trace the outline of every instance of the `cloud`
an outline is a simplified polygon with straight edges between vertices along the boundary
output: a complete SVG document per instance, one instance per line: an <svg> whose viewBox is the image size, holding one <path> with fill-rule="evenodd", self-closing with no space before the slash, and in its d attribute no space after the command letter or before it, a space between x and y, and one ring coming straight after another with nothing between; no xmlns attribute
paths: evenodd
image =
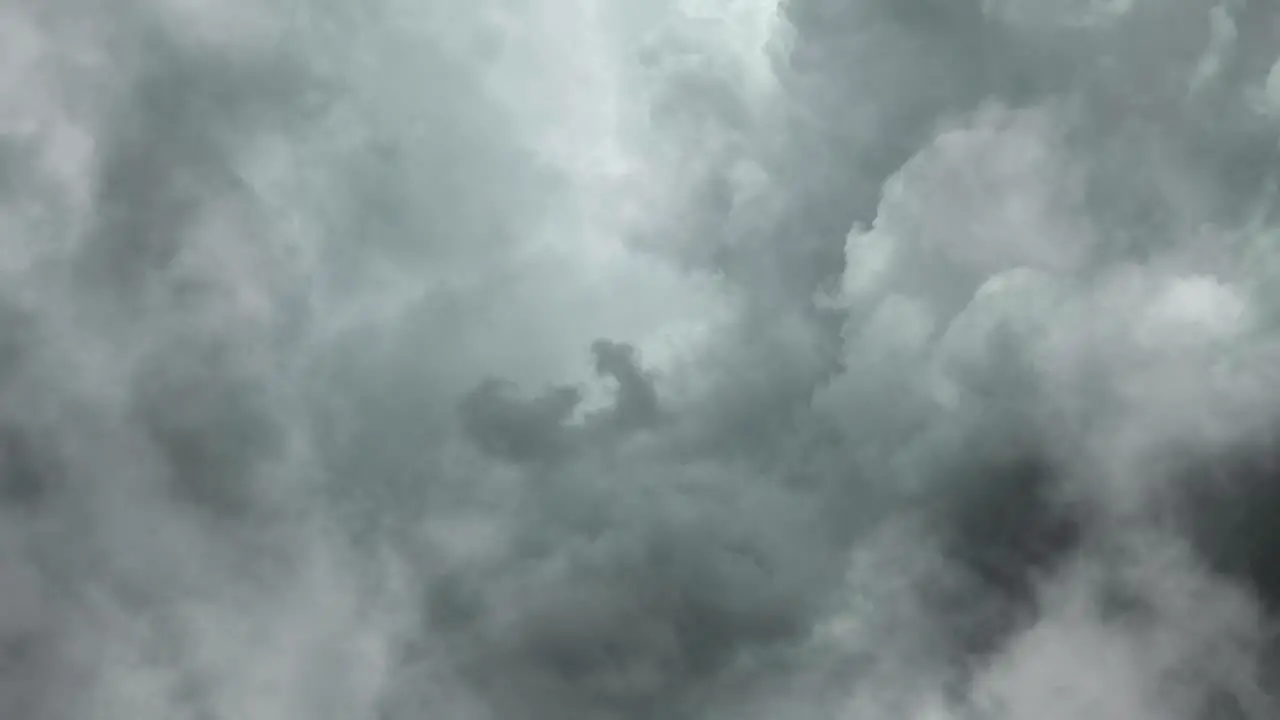
<svg viewBox="0 0 1280 720"><path fill-rule="evenodd" d="M108 12L84 2L0 2L0 679L0 713L18 718L792 718L1271 717L1276 690L1273 498L1278 336L1275 332L1275 12L1268 3L865 0L578 2L284 3L126 2Z"/></svg>

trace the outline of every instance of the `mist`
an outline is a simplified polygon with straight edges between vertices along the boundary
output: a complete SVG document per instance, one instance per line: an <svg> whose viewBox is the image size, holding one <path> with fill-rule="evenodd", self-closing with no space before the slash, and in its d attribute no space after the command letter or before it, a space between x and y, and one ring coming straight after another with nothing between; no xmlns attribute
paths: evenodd
<svg viewBox="0 0 1280 720"><path fill-rule="evenodd" d="M1262 0L228 0L0 0L0 717L16 720L884 720L1264 720L1280 711L1280 177L1280 5Z"/></svg>

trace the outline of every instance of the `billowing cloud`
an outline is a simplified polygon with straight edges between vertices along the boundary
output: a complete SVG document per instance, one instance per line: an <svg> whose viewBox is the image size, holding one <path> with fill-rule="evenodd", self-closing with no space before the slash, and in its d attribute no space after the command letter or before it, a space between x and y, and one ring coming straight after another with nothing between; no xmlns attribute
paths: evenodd
<svg viewBox="0 0 1280 720"><path fill-rule="evenodd" d="M1269 718L1277 703L1276 434L1280 411L1276 163L1280 156L1280 10L1263 1L677 0L274 2L0 0L0 716L37 720L641 718Z"/></svg>

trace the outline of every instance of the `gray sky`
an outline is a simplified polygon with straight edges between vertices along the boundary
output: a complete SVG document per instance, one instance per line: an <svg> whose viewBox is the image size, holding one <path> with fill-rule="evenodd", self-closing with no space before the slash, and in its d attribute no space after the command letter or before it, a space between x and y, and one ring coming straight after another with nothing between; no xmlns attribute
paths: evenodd
<svg viewBox="0 0 1280 720"><path fill-rule="evenodd" d="M315 0L0 0L0 716L24 720L765 720L1183 720L1275 718L1280 488L1280 315L1280 216L1280 5L1262 0L385 0L354 4Z"/></svg>

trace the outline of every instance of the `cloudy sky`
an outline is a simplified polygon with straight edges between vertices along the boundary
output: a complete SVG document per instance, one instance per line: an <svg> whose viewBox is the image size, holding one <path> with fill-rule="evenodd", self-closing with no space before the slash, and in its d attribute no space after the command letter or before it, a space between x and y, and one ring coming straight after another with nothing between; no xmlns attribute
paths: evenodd
<svg viewBox="0 0 1280 720"><path fill-rule="evenodd" d="M1264 720L1280 707L1280 34L1280 3L1258 0L0 0L0 717L27 720Z"/></svg>

